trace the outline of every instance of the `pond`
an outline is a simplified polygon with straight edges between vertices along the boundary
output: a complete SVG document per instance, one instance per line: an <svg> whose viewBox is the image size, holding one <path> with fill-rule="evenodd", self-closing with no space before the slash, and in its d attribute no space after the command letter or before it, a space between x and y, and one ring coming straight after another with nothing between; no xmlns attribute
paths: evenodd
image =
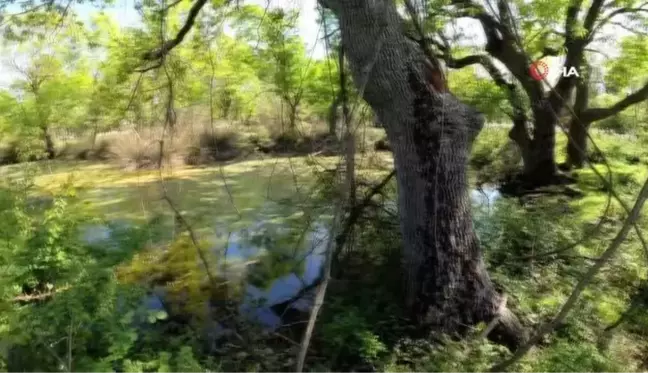
<svg viewBox="0 0 648 373"><path fill-rule="evenodd" d="M282 252L286 260L295 264L294 270L288 272L284 271L272 278L268 278L268 271L272 277L273 270L260 265L228 266L225 270L226 276L241 277L246 278L245 295L239 310L241 314L259 322L266 327L272 329L282 326L282 319L272 310L272 306L288 301L317 280L324 264L328 237L328 222L324 220L314 222L303 238L303 242L297 246L289 240L270 242L268 236L278 236L289 231L282 223L268 223L266 217L271 216L276 217L277 208L264 208L258 215L256 221L245 228L229 233L222 229L222 222L218 222L215 230L217 237L228 236L226 248L215 244L211 251L225 259L223 263L251 263L264 254ZM98 244L109 249L114 230L129 226L127 221L114 221L110 227L103 225L90 225L85 227L81 233L84 241L90 244ZM494 202L500 197L498 190L490 187L471 191L471 199L474 207L490 211ZM164 293L158 292L148 296L141 301L148 310L162 310ZM311 306L312 294L308 294L290 306L301 311L307 311ZM265 281L254 281L260 271L264 271ZM273 263L280 264L282 256ZM291 246L290 250L285 250L287 246Z"/></svg>

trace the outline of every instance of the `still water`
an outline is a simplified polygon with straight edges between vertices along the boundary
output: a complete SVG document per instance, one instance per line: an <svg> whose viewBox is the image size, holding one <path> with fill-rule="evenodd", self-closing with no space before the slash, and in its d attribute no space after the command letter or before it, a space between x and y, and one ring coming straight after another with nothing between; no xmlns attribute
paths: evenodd
<svg viewBox="0 0 648 373"><path fill-rule="evenodd" d="M273 279L264 286L256 286L247 281L244 298L239 311L251 319L259 322L267 328L273 329L281 326L281 319L270 307L295 297L305 287L312 284L319 276L324 263L328 237L328 228L324 222L316 222L304 238L303 247L293 252L294 257L289 259L298 264L292 272ZM229 234L227 248L219 247L213 247L215 255L226 255L226 263L235 261L242 262L252 261L267 249L254 242L248 238L264 230L265 226L262 215L258 220L247 228ZM84 227L82 234L83 240L91 245L98 244L109 249L115 229L127 226L128 222L116 221L110 227L103 225L92 225ZM500 196L496 188L484 188L471 191L471 199L475 207L487 211L491 209L493 204ZM149 295L142 301L145 308L152 311L164 309L162 299L164 292ZM245 271L246 273L233 273L226 275L250 277L254 276L255 266L237 266L237 271ZM304 311L308 310L311 305L310 295L296 302L291 307ZM216 229L219 235L225 235L224 231Z"/></svg>

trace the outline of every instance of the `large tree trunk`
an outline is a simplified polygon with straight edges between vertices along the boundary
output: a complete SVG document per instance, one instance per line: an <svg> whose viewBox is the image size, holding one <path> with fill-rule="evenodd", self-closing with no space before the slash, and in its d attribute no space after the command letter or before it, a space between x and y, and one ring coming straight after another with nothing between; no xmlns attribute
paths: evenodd
<svg viewBox="0 0 648 373"><path fill-rule="evenodd" d="M553 114L541 112L534 112L533 136L529 135L524 119L514 119L514 124L508 136L514 141L520 150L523 162L523 170L521 178L525 186L530 188L554 184L560 182L557 165L555 159L556 118Z"/></svg>
<svg viewBox="0 0 648 373"><path fill-rule="evenodd" d="M432 93L425 77L426 60L419 48L403 35L401 19L392 0L319 0L337 15L342 33L342 40L355 83L375 112L386 130L389 141L393 148L399 193L398 202L403 245L406 303L414 319L438 332L454 334L464 332L468 326L501 318L492 336L514 349L525 337L518 321L506 308L500 308L501 296L496 292L485 268L471 216L466 167L472 141L483 126L483 117L473 109L461 103L448 93Z"/></svg>
<svg viewBox="0 0 648 373"><path fill-rule="evenodd" d="M528 143L529 149L525 150L530 154L525 158L523 175L524 181L534 186L541 186L555 183L557 179L557 167L555 159L555 155L556 123L557 119L554 114L544 111L534 115L534 131L532 140Z"/></svg>
<svg viewBox="0 0 648 373"><path fill-rule="evenodd" d="M584 64L588 74L580 78L577 86L577 90L574 105L574 114L570 122L569 126L567 150L567 160L566 164L568 168L582 168L587 158L587 141L588 131L591 123L587 120L583 114L587 108L589 99L589 79L585 78L589 76L589 66Z"/></svg>
<svg viewBox="0 0 648 373"><path fill-rule="evenodd" d="M571 120L569 127L569 135L567 147L567 164L568 168L575 168L579 169L583 167L587 159L587 133L589 129L589 123L582 123L578 120Z"/></svg>

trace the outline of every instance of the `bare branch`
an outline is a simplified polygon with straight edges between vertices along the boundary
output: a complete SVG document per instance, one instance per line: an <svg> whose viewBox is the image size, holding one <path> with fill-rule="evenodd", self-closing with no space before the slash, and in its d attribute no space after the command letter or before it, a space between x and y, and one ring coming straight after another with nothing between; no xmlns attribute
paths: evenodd
<svg viewBox="0 0 648 373"><path fill-rule="evenodd" d="M584 122L592 122L601 120L614 115L633 105L648 99L648 81L646 84L639 90L627 96L613 105L607 108L591 108L584 111L581 117Z"/></svg>
<svg viewBox="0 0 648 373"><path fill-rule="evenodd" d="M324 301L326 292L331 275L335 253L333 249L333 244L337 245L336 250L341 245L337 235L335 241L331 239L327 245L325 265L322 271L322 282L318 287L313 308L310 313L308 322L301 343L297 356L296 367L296 372L302 372L307 354L311 338L320 309ZM362 77L362 82L359 87L358 92L358 101L364 97L364 92L372 70L382 49L385 34L383 31L377 41L374 50L374 54L372 58L364 68L365 76ZM338 227L341 211L339 211L340 206L338 205L334 214L334 220L332 226L333 233ZM353 111L357 108L357 104ZM347 122L347 126L351 125Z"/></svg>
<svg viewBox="0 0 648 373"><path fill-rule="evenodd" d="M452 0L452 4L459 7L460 10L466 10L465 16L477 19L487 28L497 30L506 37L512 37L510 30L496 19L493 15L489 14L484 7L471 0Z"/></svg>
<svg viewBox="0 0 648 373"><path fill-rule="evenodd" d="M193 26L200 11L208 1L206 0L197 0L192 7L191 7L186 20L184 24L177 34L175 38L167 41L158 49L153 51L147 52L143 57L144 60L154 60L162 58L183 41L186 36Z"/></svg>
<svg viewBox="0 0 648 373"><path fill-rule="evenodd" d="M634 225L638 219L642 208L648 196L648 178L642 188L632 210L623 225L621 229L605 251L597 260L595 263L580 280L559 312L552 321L542 326L534 336L524 345L515 352L512 357L494 366L489 370L492 372L500 372L504 370L521 359L527 352L547 334L553 331L555 327L563 321L575 306L582 292L589 285L600 270L616 253L630 230Z"/></svg>
<svg viewBox="0 0 648 373"><path fill-rule="evenodd" d="M621 28L635 34L639 35L648 36L648 32L647 32L643 30L638 30L629 26L626 24L620 22L612 21L614 22L610 22L610 24Z"/></svg>
<svg viewBox="0 0 648 373"><path fill-rule="evenodd" d="M648 2L646 2L635 8L627 7L619 8L613 11L608 14L594 27L593 32L597 31L611 21L615 17L623 14L643 12L648 12L648 8L644 8L648 6Z"/></svg>

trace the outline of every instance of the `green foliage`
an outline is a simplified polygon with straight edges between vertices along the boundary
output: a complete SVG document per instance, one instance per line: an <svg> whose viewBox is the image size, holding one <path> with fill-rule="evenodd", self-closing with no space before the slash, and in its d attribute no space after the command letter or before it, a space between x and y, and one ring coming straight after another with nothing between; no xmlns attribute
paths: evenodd
<svg viewBox="0 0 648 373"><path fill-rule="evenodd" d="M579 227L574 224L573 218L568 215L569 209L561 199L556 201L545 201L543 208L529 207L521 207L513 201L506 201L498 202L492 211L486 211L476 219L476 229L480 237L486 257L495 265L506 264L505 270L511 275L527 275L531 268L526 261L520 260L520 258L538 256L535 260L547 260L544 254L567 247L577 240Z"/></svg>
<svg viewBox="0 0 648 373"><path fill-rule="evenodd" d="M505 114L509 109L508 101L506 95L507 93L498 87L493 81L486 77L481 77L476 74L474 69L467 68L465 69L451 71L448 77L450 90L465 102L475 107L484 114L488 122L501 122L508 121L508 117Z"/></svg>
<svg viewBox="0 0 648 373"><path fill-rule="evenodd" d="M472 169L477 173L476 180L478 185L486 183L496 184L500 182L517 171L521 158L517 146L510 141L506 132L499 128L490 128L486 127L481 132L473 144L469 163Z"/></svg>
<svg viewBox="0 0 648 373"><path fill-rule="evenodd" d="M242 244L260 249L253 263L225 262L210 249L214 242L192 239L159 217L150 223L126 228L111 223L109 242L89 244L79 236L85 225L103 220L66 185L50 197L38 195L59 188L60 174L42 179L38 188L2 183L0 201L0 370L83 371L158 371L279 370L292 369L301 322L272 333L237 316L246 283L268 290L277 278L302 271L304 238L314 221L328 223L330 204L340 197L333 172L311 172L324 158L310 156L293 175L281 174L282 195L300 195L279 202L292 216L267 215L263 225L240 235ZM0 163L42 158L46 135L53 137L62 158L116 161L133 169L156 168L162 139L169 160L179 156L191 165L230 160L255 149L266 154L340 150L339 143L325 125L338 93L339 67L336 51L312 61L299 34L296 12L248 6L231 9L214 0L212 9L202 11L192 32L153 70L154 62L143 63L141 55L159 47L161 15L166 13L165 39L177 34L192 3L184 0L162 13L158 2L144 1L140 9L144 17L141 27L123 28L106 14L95 14L87 25L70 12L68 22L50 10L7 19L4 42L24 58L11 90L0 90ZM476 338L485 326L479 325L460 341L441 338L442 344L412 337L417 325L406 318L401 299L401 244L394 182L365 209L348 247L336 259L336 272L315 332L307 366L320 370L485 371L508 354L500 347ZM515 201L502 197L492 206L474 209L475 226L494 282L509 295L509 305L530 329L551 318L564 302L577 278L615 233L624 214L616 202L593 240L572 244L591 235L607 199L600 182L590 169L576 172L583 196L572 200L544 196ZM641 245L633 235L624 245L624 249L588 288L576 311L516 367L522 371L612 371L642 369L640 358L648 324L642 312L633 312L614 333L610 348L602 348L602 328L618 320L636 296L632 290L647 277ZM237 226L253 224L240 217L267 205L271 187L261 184L259 175L275 174L274 165L240 162L236 179L208 167L182 169L168 184L191 205L179 207L190 222L209 220L209 227L197 229L199 238L210 237L214 215L219 223L239 214ZM469 164L478 184L496 183L519 166L519 155L507 136L510 106L505 92L478 69L466 68L449 72L450 89L461 99L481 110L491 124L476 139ZM646 105L639 104L592 127L625 134L626 138L595 130L591 133L610 160L615 188L629 202L645 177ZM81 170L94 184L83 192L120 217L127 216L148 198L160 206L156 170L128 174L91 164ZM569 1L515 1L523 45L530 56L540 55L547 47L561 49L565 15ZM641 35L622 39L620 56L605 63L607 93L592 98L589 107L609 107L645 82L646 39ZM427 30L443 30L455 17L449 0L427 2L431 10L424 20ZM388 163L381 158L358 172L359 197ZM142 304L145 296L162 292L163 308L151 309ZM635 0L606 4L606 15L623 6L638 6ZM454 57L474 52L451 39ZM328 9L323 11L329 33L339 27ZM314 187L306 203L301 172ZM162 133L161 126L167 115L178 119ZM232 270L251 273L242 280L229 278ZM574 34L582 36L585 30L580 20L573 25ZM240 211L229 206L230 199L247 203ZM349 80L349 102L360 101ZM215 274L216 288L205 273L205 264ZM340 32L333 32L332 49L340 45ZM217 322L229 335L214 337ZM226 193L215 193L227 177ZM42 172L54 163L37 163ZM371 129L375 140L385 133ZM369 121L358 114L360 126ZM225 32L225 22L234 33Z"/></svg>
<svg viewBox="0 0 648 373"><path fill-rule="evenodd" d="M626 369L620 361L615 361L599 351L595 345L588 343L575 343L564 340L560 340L545 349L536 361L521 364L521 371L534 372L540 371L547 372L563 372L567 371L578 372L586 371L595 372L617 372L626 371Z"/></svg>
<svg viewBox="0 0 648 373"><path fill-rule="evenodd" d="M486 371L496 362L504 356L505 349L501 347L476 338L476 333L461 342L447 339L440 345L434 345L427 341L406 339L402 340L394 350L393 354L390 358L391 362L387 369L391 371L409 371L406 362L411 364L410 369L414 371L453 372L459 371L470 372Z"/></svg>
<svg viewBox="0 0 648 373"><path fill-rule="evenodd" d="M648 71L648 63L645 57L648 53L648 38L644 35L634 35L623 38L620 43L621 54L618 58L607 61L608 72L605 78L606 85L615 92L621 93L624 88L638 85L642 87L645 83L645 76L642 74Z"/></svg>
<svg viewBox="0 0 648 373"><path fill-rule="evenodd" d="M613 132L619 134L634 134L646 128L644 119L648 114L648 107L645 105L636 105L630 107L623 111L615 115L594 123L592 127ZM597 97L592 103L592 107L610 107L624 98L626 94L604 94Z"/></svg>
<svg viewBox="0 0 648 373"><path fill-rule="evenodd" d="M323 338L326 342L324 350L335 362L341 356L358 356L369 362L375 361L382 353L386 352L386 347L375 334L370 331L370 326L367 321L362 317L359 309L355 308L347 308L344 313L339 313L333 317L331 321L323 326L321 333Z"/></svg>
<svg viewBox="0 0 648 373"><path fill-rule="evenodd" d="M78 226L85 218L69 194L56 197L48 209L29 210L24 194L17 191L3 190L1 194L2 200L3 229L0 235L0 267L4 275L0 287L4 316L0 325L0 338L12 345L7 359L9 369L44 370L65 369L62 356L69 363L74 356L75 368L82 370L91 370L94 362L91 357L104 359L119 358L110 352L119 343L132 343L133 339L129 321L117 309L128 305L137 293L132 290L123 289L115 282L110 270L95 259L78 239Z"/></svg>

